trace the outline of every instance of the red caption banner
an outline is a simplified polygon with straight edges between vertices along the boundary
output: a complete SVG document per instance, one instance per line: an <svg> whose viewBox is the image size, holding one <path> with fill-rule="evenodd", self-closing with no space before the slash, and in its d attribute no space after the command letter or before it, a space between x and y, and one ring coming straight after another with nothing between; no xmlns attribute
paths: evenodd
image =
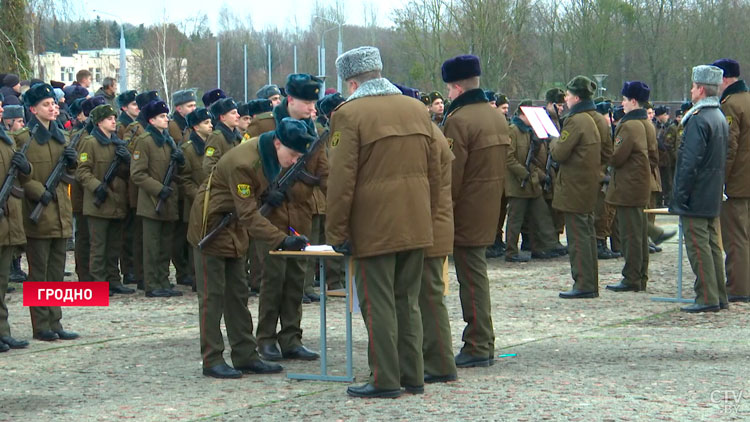
<svg viewBox="0 0 750 422"><path fill-rule="evenodd" d="M23 306L109 306L109 282L25 282L23 285Z"/></svg>

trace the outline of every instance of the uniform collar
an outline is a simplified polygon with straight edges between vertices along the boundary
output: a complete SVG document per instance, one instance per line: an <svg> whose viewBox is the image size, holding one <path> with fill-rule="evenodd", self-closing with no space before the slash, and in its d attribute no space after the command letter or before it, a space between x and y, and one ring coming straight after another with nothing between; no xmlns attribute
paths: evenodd
<svg viewBox="0 0 750 422"><path fill-rule="evenodd" d="M13 142L6 132L4 127L1 123L0 126L0 139L9 145L13 145Z"/></svg>
<svg viewBox="0 0 750 422"><path fill-rule="evenodd" d="M593 100L583 100L571 107L566 117L571 116L575 114L589 111L596 110Z"/></svg>
<svg viewBox="0 0 750 422"><path fill-rule="evenodd" d="M175 111L172 116L172 118L177 124L181 131L183 131L186 129L187 125L186 119L178 112Z"/></svg>
<svg viewBox="0 0 750 422"><path fill-rule="evenodd" d="M642 108L637 108L639 109L632 110L624 115L620 122L621 123L631 120L648 120L648 115L646 110Z"/></svg>
<svg viewBox="0 0 750 422"><path fill-rule="evenodd" d="M152 137L155 143L159 147L163 147L169 137L168 130L160 131L152 125L150 124L146 126L146 130Z"/></svg>
<svg viewBox="0 0 750 422"><path fill-rule="evenodd" d="M126 127L134 121L125 111L121 112L117 120L121 123Z"/></svg>
<svg viewBox="0 0 750 422"><path fill-rule="evenodd" d="M472 104L481 103L489 103L482 89L477 88L477 89L468 90L460 95L454 100L453 100L448 108L444 110L443 125L449 115L456 110L464 106Z"/></svg>
<svg viewBox="0 0 750 422"><path fill-rule="evenodd" d="M190 134L189 139L195 150L198 156L203 156L205 151L205 140L202 139L198 133L193 130Z"/></svg>
<svg viewBox="0 0 750 422"><path fill-rule="evenodd" d="M518 116L514 116L511 121L511 123L517 127L521 132L526 133L530 132L533 129L524 122Z"/></svg>
<svg viewBox="0 0 750 422"><path fill-rule="evenodd" d="M281 171L281 167L278 158L276 150L274 146L274 132L267 132L260 135L258 145L259 153L261 161L263 172L269 184L274 181Z"/></svg>
<svg viewBox="0 0 750 422"><path fill-rule="evenodd" d="M727 87L722 94L720 101L723 102L730 95L743 92L747 92L748 88L744 80L738 80L738 81Z"/></svg>
<svg viewBox="0 0 750 422"><path fill-rule="evenodd" d="M233 144L240 141L242 137L240 133L237 129L231 129L222 122L218 122L216 125L216 129L220 131L224 137L227 143Z"/></svg>
<svg viewBox="0 0 750 422"><path fill-rule="evenodd" d="M65 144L66 140L64 135L57 125L53 122L49 122L49 129L44 128L34 115L27 125L30 131L37 127L35 138L39 144L46 144L50 139L54 139L61 144Z"/></svg>

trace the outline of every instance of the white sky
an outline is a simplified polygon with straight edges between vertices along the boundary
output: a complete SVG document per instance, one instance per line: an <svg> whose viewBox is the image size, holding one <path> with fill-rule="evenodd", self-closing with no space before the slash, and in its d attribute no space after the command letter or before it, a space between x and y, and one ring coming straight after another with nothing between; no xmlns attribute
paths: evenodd
<svg viewBox="0 0 750 422"><path fill-rule="evenodd" d="M212 31L216 34L218 27L218 14L222 5L226 5L235 15L242 18L250 15L253 26L258 29L275 26L281 26L292 29L295 25L295 18L300 29L308 28L310 22L314 1L294 0L220 0L213 1L197 0L119 0L111 2L105 2L89 0L73 0L72 4L74 14L82 18L86 17L93 19L98 14L104 19L113 19L104 13L97 13L94 9L118 16L128 23L136 25L143 23L147 25L159 22L166 13L167 21L178 22L204 13L208 15ZM392 26L391 13L394 9L399 8L406 4L408 0L347 0L343 1L348 24L364 24L364 10L366 6L373 6L377 12L377 24L381 26ZM335 0L318 0L322 6L335 5Z"/></svg>

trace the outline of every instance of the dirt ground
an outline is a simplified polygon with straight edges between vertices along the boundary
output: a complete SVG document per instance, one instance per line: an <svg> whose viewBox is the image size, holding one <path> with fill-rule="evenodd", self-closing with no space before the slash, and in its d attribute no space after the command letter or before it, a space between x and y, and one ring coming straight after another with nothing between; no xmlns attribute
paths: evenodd
<svg viewBox="0 0 750 422"><path fill-rule="evenodd" d="M237 380L218 380L202 376L198 337L198 311L196 295L183 287L184 297L151 300L140 294L114 297L108 308L64 308L64 326L81 334L80 340L48 343L33 340L27 349L0 354L0 421L87 421L136 420L140 421L307 420L364 421L368 420L631 421L747 420L750 416L750 383L747 370L750 359L750 304L731 304L730 310L709 314L690 315L679 312L680 304L651 301L651 297L676 295L677 240L666 241L663 252L651 256L649 289L644 293L612 293L603 286L618 282L623 259L599 261L600 299L563 301L556 295L571 286L568 258L512 264L494 258L489 262L497 355L507 355L490 368L459 370L458 382L426 386L424 395L406 395L394 400L352 399L345 394L346 383L289 380L285 373L265 376L249 375ZM343 375L345 366L344 299L332 299L328 305L329 373ZM353 316L355 382L364 383L368 376L366 331L359 314ZM20 289L8 295L11 327L16 338L31 339L29 311L22 306L21 284L12 284ZM459 351L463 324L454 271L451 265L451 291L445 299L451 316L454 350ZM309 348L319 349L319 305L303 305L304 341ZM285 372L316 372L320 364L284 360ZM693 277L685 256L685 296L692 297ZM676 218L659 218L664 227L677 228ZM251 298L249 308L257 316L258 298ZM72 252L67 267L73 272Z"/></svg>

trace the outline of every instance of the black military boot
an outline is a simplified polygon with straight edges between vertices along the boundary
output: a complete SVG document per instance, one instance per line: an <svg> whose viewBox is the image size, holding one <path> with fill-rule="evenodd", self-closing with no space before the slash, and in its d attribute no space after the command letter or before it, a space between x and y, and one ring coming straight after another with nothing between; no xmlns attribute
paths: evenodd
<svg viewBox="0 0 750 422"><path fill-rule="evenodd" d="M20 256L11 261L11 269L9 279L10 283L11 282L19 283L27 280L27 274L21 269L20 260Z"/></svg>
<svg viewBox="0 0 750 422"><path fill-rule="evenodd" d="M606 240L602 239L597 239L597 247L598 259L606 260L607 259L613 259L618 257L608 248L606 244Z"/></svg>
<svg viewBox="0 0 750 422"><path fill-rule="evenodd" d="M505 253L505 244L502 240L502 237L499 235L497 235L495 241L492 245L487 248L485 254L486 258L495 258L503 256Z"/></svg>

